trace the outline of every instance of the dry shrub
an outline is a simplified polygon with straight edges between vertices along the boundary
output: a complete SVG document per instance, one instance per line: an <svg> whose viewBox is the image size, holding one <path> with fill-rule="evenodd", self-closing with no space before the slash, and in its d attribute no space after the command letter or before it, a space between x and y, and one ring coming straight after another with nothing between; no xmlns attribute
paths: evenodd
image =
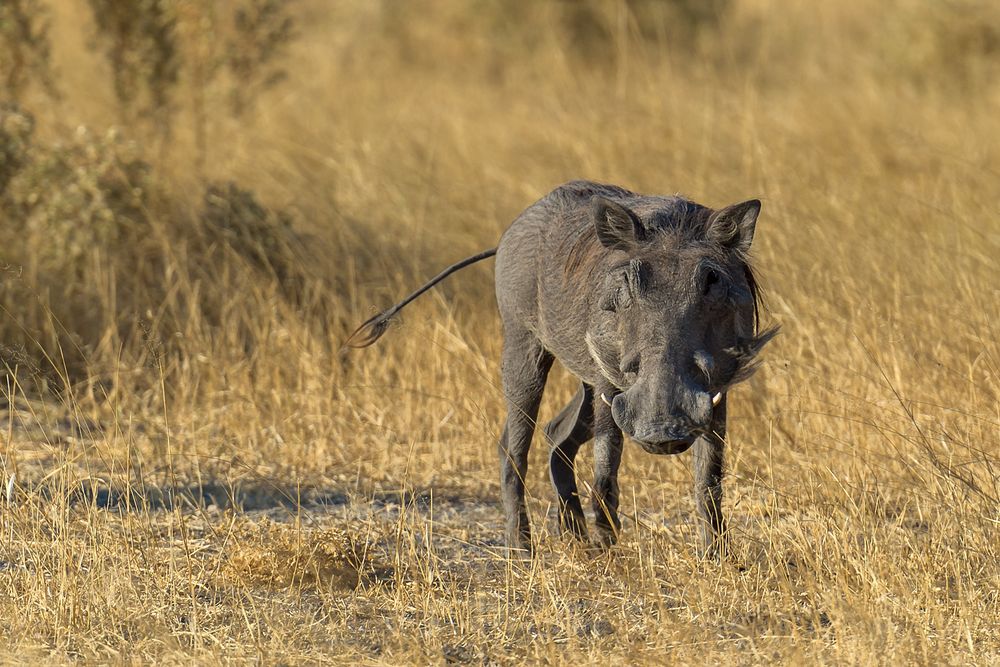
<svg viewBox="0 0 1000 667"><path fill-rule="evenodd" d="M8 240L3 250L3 260L17 272L8 271L0 287L7 316L2 326L7 341L32 349L37 361L50 367L61 355L76 374L83 371L83 354L97 345L109 329L119 331L118 303L108 303L108 284L101 287L89 280L99 274L140 276L155 271L145 254L151 238L147 165L137 157L134 146L121 141L114 130L98 138L81 129L67 145L40 148L31 138L31 117L15 111L0 111L0 124L5 129L1 136L8 153L6 185L2 192L0 226ZM114 290L127 303L143 293L142 284L127 282Z"/></svg>
<svg viewBox="0 0 1000 667"><path fill-rule="evenodd" d="M289 0L245 0L236 4L233 11L233 30L226 49L226 62L234 82L230 96L233 113L238 116L246 112L261 94L286 78L287 74L280 64L295 36L295 26L289 7Z"/></svg>
<svg viewBox="0 0 1000 667"><path fill-rule="evenodd" d="M7 187L16 174L22 169L27 161L29 145L34 128L34 120L31 115L23 112L16 106L0 106L0 199L5 200L7 196Z"/></svg>
<svg viewBox="0 0 1000 667"><path fill-rule="evenodd" d="M122 121L135 125L144 115L153 118L156 130L165 137L170 133L172 94L179 76L180 60L175 34L177 22L172 9L173 3L166 0L143 0L125 3L114 0L89 0L97 31L95 46L103 50L111 72L114 92L117 100Z"/></svg>
<svg viewBox="0 0 1000 667"><path fill-rule="evenodd" d="M51 65L51 48L48 34L47 13L43 4L35 0L7 0L0 5L0 81L4 87L0 90L9 100L19 99L33 83L39 83L50 96L55 96L57 92Z"/></svg>
<svg viewBox="0 0 1000 667"><path fill-rule="evenodd" d="M307 255L304 239L293 227L291 215L283 211L271 211L258 202L253 193L232 182L222 184L212 184L207 187L201 218L210 235L214 237L216 247L228 249L265 274L271 276L293 300L301 297L306 279L304 260Z"/></svg>
<svg viewBox="0 0 1000 667"><path fill-rule="evenodd" d="M241 349L255 348L254 329L227 318L227 305L234 304L233 295L249 303L276 293L298 304L304 298L307 245L293 228L290 214L262 207L250 192L233 184L207 187L201 203L163 187L139 153L137 144L125 141L115 128L98 137L81 127L68 144L44 145L32 140L32 117L16 110L0 111L0 145L4 154L0 227L9 240L1 254L8 267L0 284L0 301L8 314L0 326L8 348L26 351L36 366L47 367L71 383L113 362L112 355L159 363L178 354L177 335L199 327L236 326ZM234 286L262 283L272 287L249 292ZM220 286L221 290L200 290L204 280Z"/></svg>

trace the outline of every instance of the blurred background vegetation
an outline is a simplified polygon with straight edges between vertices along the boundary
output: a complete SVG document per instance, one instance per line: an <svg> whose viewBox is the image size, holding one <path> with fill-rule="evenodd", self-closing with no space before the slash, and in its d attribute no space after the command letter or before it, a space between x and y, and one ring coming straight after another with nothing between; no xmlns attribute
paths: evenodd
<svg viewBox="0 0 1000 667"><path fill-rule="evenodd" d="M568 177L596 177L654 191L680 190L709 200L767 192L775 165L759 164L748 143L786 144L795 170L814 188L853 157L837 147L837 136L852 135L882 144L880 174L945 159L934 137L957 132L961 110L995 105L1000 71L1000 10L994 3L974 0L774 4L765 0L593 0L534 2L311 2L307 0L142 0L138 2L6 0L0 8L0 232L3 236L0 335L8 368L49 369L36 377L72 382L107 373L108 364L146 363L152 335L172 363L200 352L219 326L242 332L226 342L248 351L256 346L254 321L274 298L289 303L288 316L335 328L356 315L347 280L377 277L395 251L408 280L481 245L488 245L521 206ZM985 163L986 146L973 144L964 159ZM797 131L783 131L782 122L793 115ZM745 121L748 109L765 118Z"/></svg>

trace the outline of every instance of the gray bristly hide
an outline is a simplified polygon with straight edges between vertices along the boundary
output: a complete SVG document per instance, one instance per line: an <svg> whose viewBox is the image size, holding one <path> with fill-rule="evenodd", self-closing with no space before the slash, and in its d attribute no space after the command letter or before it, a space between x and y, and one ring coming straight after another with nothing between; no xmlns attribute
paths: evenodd
<svg viewBox="0 0 1000 667"><path fill-rule="evenodd" d="M679 197L641 195L613 186L578 180L559 187L526 209L507 229L496 248L454 265L402 302L402 306L456 269L496 254L495 285L504 338L501 369L507 414L499 445L502 499L506 516L506 541L511 549L530 552L531 540L524 485L529 449L548 372L555 358L582 381L575 397L544 429L550 444L550 476L559 498L561 528L585 541L589 536L575 478L574 459L581 445L593 438L595 474L592 501L596 517L596 544L613 545L620 529L618 475L625 435L651 455L679 454L694 446L696 502L703 554L719 558L725 550L722 487L727 390L753 373L759 352L778 329L758 330L759 290L748 257L761 202L753 200L714 210ZM347 346L371 345L383 332L400 304L367 321L348 340Z"/></svg>

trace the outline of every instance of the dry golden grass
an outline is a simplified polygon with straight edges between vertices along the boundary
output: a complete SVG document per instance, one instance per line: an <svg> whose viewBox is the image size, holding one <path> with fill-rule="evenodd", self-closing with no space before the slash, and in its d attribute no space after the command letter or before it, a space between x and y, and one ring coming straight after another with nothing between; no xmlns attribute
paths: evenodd
<svg viewBox="0 0 1000 667"><path fill-rule="evenodd" d="M19 177L3 216L0 343L4 343L2 481L13 479L9 503L0 503L0 662L216 662L409 664L652 663L996 664L1000 659L1000 297L998 15L991 3L852 0L836 3L747 0L719 3L721 20L648 34L639 24L650 3L592 2L584 16L553 2L503 8L497 2L337 3L302 0L294 5L298 34L285 61L289 80L262 93L252 112L232 118L223 78L203 88L183 69L171 138L136 124L118 134L150 142L145 150L104 135L120 116L106 64L85 46L94 29L84 2L51 3L52 64L62 99L24 92L45 167ZM768 291L769 317L784 327L758 375L733 393L726 497L737 562L719 566L696 559L688 457L654 458L629 447L622 471L624 538L610 555L594 558L550 533L552 510L543 445L535 444L528 483L540 552L533 563L510 563L503 557L495 443L503 413L497 373L500 340L489 266L470 268L415 305L376 348L341 361L336 351L350 327L452 261L492 245L517 212L559 183L582 176L650 192L681 192L712 206L757 196L765 202L754 251ZM217 217L205 221L204 183L234 180L269 208L259 211L238 195L215 200ZM557 369L541 411L546 419L570 395L573 381ZM135 151L153 165L145 172L133 163Z"/></svg>

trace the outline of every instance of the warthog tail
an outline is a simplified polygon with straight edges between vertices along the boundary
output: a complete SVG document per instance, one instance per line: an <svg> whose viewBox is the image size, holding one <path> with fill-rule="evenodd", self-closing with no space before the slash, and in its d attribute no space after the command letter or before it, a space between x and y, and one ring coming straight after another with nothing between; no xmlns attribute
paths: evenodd
<svg viewBox="0 0 1000 667"><path fill-rule="evenodd" d="M432 287L446 278L451 274L465 267L495 255L498 248L492 248L462 260L448 267L428 282L400 302L374 316L363 323L348 337L342 348L362 348L372 345L385 333L391 320L400 310Z"/></svg>

